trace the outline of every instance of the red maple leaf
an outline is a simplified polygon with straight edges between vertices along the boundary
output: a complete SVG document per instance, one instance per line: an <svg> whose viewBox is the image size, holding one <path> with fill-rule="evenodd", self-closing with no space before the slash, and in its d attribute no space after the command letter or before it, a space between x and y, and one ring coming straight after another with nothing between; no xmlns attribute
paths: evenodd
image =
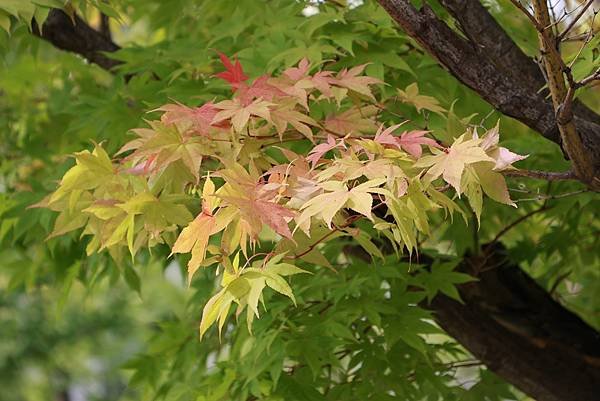
<svg viewBox="0 0 600 401"><path fill-rule="evenodd" d="M249 77L245 74L239 61L236 57L234 65L229 58L223 53L219 52L219 56L222 62L226 69L226 71L220 72L216 76L230 83L233 91L239 88Z"/></svg>

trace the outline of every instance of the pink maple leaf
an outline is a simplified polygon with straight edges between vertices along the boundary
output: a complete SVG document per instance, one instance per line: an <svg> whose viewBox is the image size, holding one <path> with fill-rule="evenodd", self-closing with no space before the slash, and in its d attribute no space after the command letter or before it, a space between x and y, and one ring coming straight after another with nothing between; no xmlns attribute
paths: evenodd
<svg viewBox="0 0 600 401"><path fill-rule="evenodd" d="M367 76L359 76L368 64L364 64L350 69L344 69L337 74L336 79L336 85L341 86L356 92L367 96L370 98L374 98L369 86L370 85L382 83L378 79Z"/></svg>
<svg viewBox="0 0 600 401"><path fill-rule="evenodd" d="M299 62L298 67L291 67L285 70L283 73L285 75L289 78L294 81L298 81L306 76L309 69L309 62L307 58L304 58Z"/></svg>
<svg viewBox="0 0 600 401"><path fill-rule="evenodd" d="M422 146L425 145L433 147L442 148L435 140L423 136L430 131L423 131L417 130L415 131L411 131L405 132L398 138L398 142L402 149L417 159L421 157L422 153Z"/></svg>
<svg viewBox="0 0 600 401"><path fill-rule="evenodd" d="M336 80L335 78L331 77L332 71L319 71L313 75L311 80L315 88L319 90L322 94L329 97L333 96L333 92L331 90L331 84L335 84Z"/></svg>
<svg viewBox="0 0 600 401"><path fill-rule="evenodd" d="M263 100L270 101L277 96L286 96L286 94L278 88L272 85L268 82L271 77L267 75L265 75L258 78L249 86L242 84L239 87L239 94L240 100L243 105L249 105L255 98L262 98Z"/></svg>
<svg viewBox="0 0 600 401"><path fill-rule="evenodd" d="M422 153L422 145L425 145L440 148L442 147L434 140L423 136L430 131L414 130L416 131L406 131L399 137L392 135L393 132L404 123L401 123L390 127L382 131L381 127L375 135L374 141L383 145L387 145L402 149L417 159L421 157Z"/></svg>
<svg viewBox="0 0 600 401"><path fill-rule="evenodd" d="M286 219L290 219L294 217L295 213L283 206L276 203L259 199L252 202L252 206L257 214L262 223L272 228L274 231L283 236L290 239L292 238L292 234L290 230Z"/></svg>
<svg viewBox="0 0 600 401"><path fill-rule="evenodd" d="M165 112L161 117L161 121L165 124L175 124L182 133L189 130L207 136L214 116L221 110L216 108L212 102L208 102L199 107L190 107L180 104L166 104L152 111L161 111ZM213 125L221 128L227 128L222 124Z"/></svg>
<svg viewBox="0 0 600 401"><path fill-rule="evenodd" d="M343 141L336 142L334 135L328 135L327 142L316 145L309 153L308 157L306 157L306 160L312 163L314 167L318 162L324 154L333 149L339 147L343 147Z"/></svg>
<svg viewBox="0 0 600 401"><path fill-rule="evenodd" d="M398 137L392 135L392 132L396 130L399 127L405 123L400 123L402 124L397 124L390 127L384 130L383 130L383 125L379 128L374 137L374 141L383 145L388 145L400 148L399 139Z"/></svg>
<svg viewBox="0 0 600 401"><path fill-rule="evenodd" d="M518 161L523 160L529 156L527 155L518 155L503 147L499 147L492 151L490 155L492 157L496 160L496 163L493 170L500 171L513 166L511 166L514 162Z"/></svg>

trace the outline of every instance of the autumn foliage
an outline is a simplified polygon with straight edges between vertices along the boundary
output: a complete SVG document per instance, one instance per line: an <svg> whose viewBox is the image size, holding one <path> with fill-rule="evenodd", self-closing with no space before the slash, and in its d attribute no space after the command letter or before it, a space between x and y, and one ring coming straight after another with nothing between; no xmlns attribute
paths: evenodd
<svg viewBox="0 0 600 401"><path fill-rule="evenodd" d="M80 229L89 240L87 254L106 250L117 260L160 244L168 244L173 254L191 254L187 265L189 281L198 269L213 266L222 274L221 289L206 304L200 326L201 335L215 322L221 330L234 304L237 316L245 310L249 329L259 313L263 290L268 287L294 300L293 290L284 277L309 272L296 266L298 260L328 267L329 261L319 252L320 244L341 236L351 237L375 258L382 254L358 224L368 222L399 253L417 253L418 237L428 237L432 215L448 219L458 215L466 220L466 212L456 199L465 196L477 218L482 214L483 194L498 202L512 205L502 172L513 168L511 163L525 158L499 146L499 127L481 133L472 128L451 143L439 143L426 129L404 130L405 121L394 125L383 115L376 94L383 82L363 74L365 64L336 72L324 70L315 71L306 59L277 76L263 75L251 81L238 60L219 54L226 70L215 75L230 85L232 98L192 107L176 103L165 105L153 111L162 113L159 120L148 121L148 127L132 130L136 137L122 147L112 160L101 145L75 154L75 165L64 175L57 190L39 204L59 212L52 236ZM420 110L436 113L446 112L433 97L419 95L417 83L398 91L397 99ZM258 244L271 243L270 252L256 252Z"/></svg>

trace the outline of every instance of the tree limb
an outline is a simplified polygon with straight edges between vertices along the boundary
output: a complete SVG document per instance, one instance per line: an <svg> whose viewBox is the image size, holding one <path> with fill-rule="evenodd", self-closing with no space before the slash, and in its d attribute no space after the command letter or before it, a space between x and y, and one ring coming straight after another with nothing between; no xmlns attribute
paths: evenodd
<svg viewBox="0 0 600 401"><path fill-rule="evenodd" d="M517 119L556 143L561 143L553 106L545 98L544 94L537 91L541 85L535 89L534 78L530 80L531 84L525 84L511 73L509 66L514 67L520 63L499 62L502 49L508 51L512 60L525 60L511 44L506 45L506 40L511 40L505 35L495 36L501 29L490 16L482 19L484 8L474 9L469 6L476 2L465 0L445 0L446 4L452 3L464 5L467 14L474 18L480 37L472 28L470 36L479 40L485 39L489 46L484 49L457 34L435 15L431 8L427 5L418 10L407 0L377 0L399 25L460 81L475 91L502 113ZM583 143L596 169L600 169L600 130L599 117L589 109L578 105L575 118ZM536 77L529 61L524 68L524 77ZM502 47L490 45L495 40L503 42ZM464 22L463 28L469 24Z"/></svg>
<svg viewBox="0 0 600 401"><path fill-rule="evenodd" d="M600 401L600 394L597 390L600 382L600 335L577 316L559 304L518 267L507 260L500 245L496 244L491 254L468 258L461 264L460 270L478 277L478 281L460 285L459 289L463 304L442 295L436 295L430 306L435 312L436 320L442 328L467 348L470 352L490 369L538 401Z"/></svg>
<svg viewBox="0 0 600 401"><path fill-rule="evenodd" d="M441 0L441 3L457 22L475 49L482 57L486 57L492 60L497 68L501 69L504 74L510 75L532 91L538 92L545 84L544 78L537 63L522 51L478 0Z"/></svg>
<svg viewBox="0 0 600 401"><path fill-rule="evenodd" d="M75 53L106 70L111 71L122 62L110 58L103 54L117 51L121 48L104 34L97 31L90 27L86 22L76 15L74 15L73 19L60 9L52 9L47 18L40 29L34 19L32 26L33 34L49 42L60 49Z"/></svg>

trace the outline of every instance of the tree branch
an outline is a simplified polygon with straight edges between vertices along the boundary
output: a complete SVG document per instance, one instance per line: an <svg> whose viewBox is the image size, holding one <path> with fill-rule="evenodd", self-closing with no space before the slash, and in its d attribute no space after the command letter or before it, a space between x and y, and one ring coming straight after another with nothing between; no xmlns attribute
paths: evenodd
<svg viewBox="0 0 600 401"><path fill-rule="evenodd" d="M433 310L436 322L447 332L488 368L538 401L600 401L597 385L600 381L600 334L576 315L554 300L550 294L507 258L502 244L497 242L483 245L484 252L477 256L466 256L456 270L475 276L478 280L457 286L463 302L458 302L442 294L438 294L429 305L421 305ZM425 254L420 254L420 263L430 267L435 260ZM522 218L519 222L543 210L537 209ZM357 254L360 259L370 260L369 255Z"/></svg>
<svg viewBox="0 0 600 401"><path fill-rule="evenodd" d="M558 49L558 43L552 31L549 27L551 23L546 0L533 0L533 4L540 42L541 51L546 71L547 80L555 110L557 122L561 136L563 147L572 162L575 173L586 183L592 184L595 174L595 168L576 129L571 106L573 92L571 91L569 97L563 73L571 74L567 70ZM570 78L570 86L574 91L575 85Z"/></svg>
<svg viewBox="0 0 600 401"><path fill-rule="evenodd" d="M483 5L477 0L441 0L441 3L452 16L460 25L460 27L481 57L486 57L493 61L497 68L516 79L522 85L537 93L546 84L537 63L523 52L496 21Z"/></svg>
<svg viewBox="0 0 600 401"><path fill-rule="evenodd" d="M562 172L550 172L535 170L507 170L502 172L503 176L516 177L525 177L539 179L549 181L578 180L572 171Z"/></svg>
<svg viewBox="0 0 600 401"><path fill-rule="evenodd" d="M600 334L577 316L560 305L517 266L508 261L500 245L496 244L492 249L491 253L465 259L458 269L476 276L480 280L458 286L463 304L442 295L437 295L430 305L440 326L464 346L491 370L539 401L599 401L600 397L597 386L600 381Z"/></svg>
<svg viewBox="0 0 600 401"><path fill-rule="evenodd" d="M579 87L581 87L589 84L593 81L598 80L600 80L600 68L595 71L595 72L579 81Z"/></svg>
<svg viewBox="0 0 600 401"><path fill-rule="evenodd" d="M570 31L572 29L585 13L595 0L588 0L588 1L583 7L577 15L571 20L569 24L565 29L557 38L558 41L562 41Z"/></svg>
<svg viewBox="0 0 600 401"><path fill-rule="evenodd" d="M74 16L73 21L64 11L57 9L52 9L47 18L40 29L34 19L32 26L33 34L49 42L60 49L75 53L106 70L111 71L122 62L110 58L103 54L117 51L121 48L104 34L100 33L89 26L86 22L76 15Z"/></svg>
<svg viewBox="0 0 600 401"><path fill-rule="evenodd" d="M442 4L455 20L459 22L461 29L469 39L471 44L481 57L490 58L499 69L521 85L528 88L532 91L539 92L545 97L548 90L542 90L546 83L537 62L525 54L517 44L513 41L482 4L477 0L441 0ZM576 99L573 103L575 115L600 125L600 115L590 109ZM555 126L557 137L559 131Z"/></svg>
<svg viewBox="0 0 600 401"><path fill-rule="evenodd" d="M522 63L502 62L502 50L508 51L512 60L525 60L526 56L520 55L514 44L505 43L510 40L505 34L497 36L502 30L481 5L475 6L477 2L473 0L445 0L444 4L454 4L450 11L457 15L464 11L462 26L474 26L478 28L467 28L467 37L473 37L477 42L473 43L457 34L438 18L429 6L425 5L417 11L408 0L378 0L397 23L460 81L475 91L501 112L517 119L556 143L561 144L560 134L557 126L554 108L538 90L544 84L540 72L534 72L530 62L524 63L526 72L519 78L519 70L512 73L510 69ZM574 118L580 132L584 146L593 162L595 168L600 169L600 117L586 107L577 105L573 108L577 113ZM501 42L502 46L492 46L494 41ZM477 45L484 39L488 45ZM472 24L467 23L467 18L471 18ZM535 78L537 74L542 80Z"/></svg>
<svg viewBox="0 0 600 401"><path fill-rule="evenodd" d="M100 17L99 32L105 36L108 39L112 41L112 35L110 27L110 19L106 14L102 13L101 12Z"/></svg>

